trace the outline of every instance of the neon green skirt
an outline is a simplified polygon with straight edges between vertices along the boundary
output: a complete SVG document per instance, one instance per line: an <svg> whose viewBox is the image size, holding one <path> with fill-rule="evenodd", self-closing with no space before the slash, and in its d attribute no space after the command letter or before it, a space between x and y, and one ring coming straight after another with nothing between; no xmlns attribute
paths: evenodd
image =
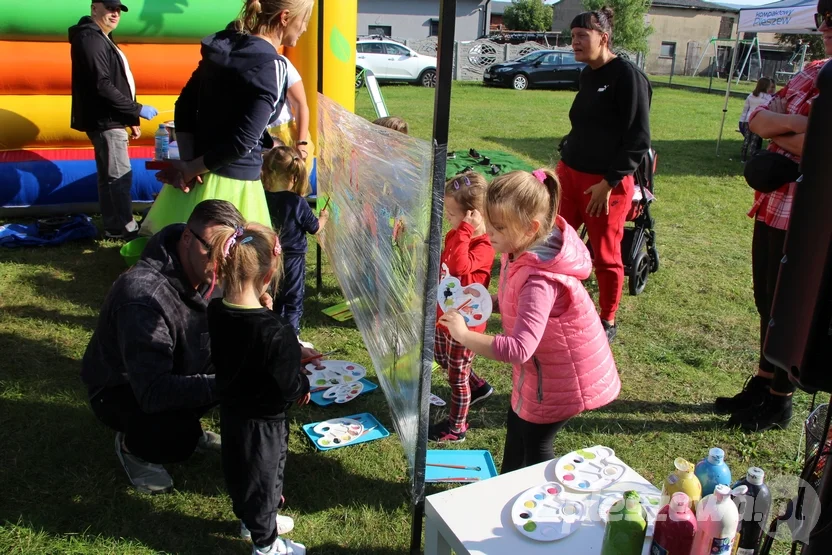
<svg viewBox="0 0 832 555"><path fill-rule="evenodd" d="M153 235L168 225L186 222L196 205L205 200L216 199L229 201L238 209L247 222L256 222L271 227L271 223L264 190L261 181L247 181L237 180L210 173L203 175L203 182L187 193L165 184L142 224L140 235Z"/></svg>

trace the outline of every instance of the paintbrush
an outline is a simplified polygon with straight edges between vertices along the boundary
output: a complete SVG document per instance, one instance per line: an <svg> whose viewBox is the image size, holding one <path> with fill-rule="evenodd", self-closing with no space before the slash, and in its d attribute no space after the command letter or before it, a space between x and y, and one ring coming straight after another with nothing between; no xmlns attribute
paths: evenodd
<svg viewBox="0 0 832 555"><path fill-rule="evenodd" d="M463 304L456 308L457 311L461 312L461 310L465 308L474 300L473 298L469 298L468 300L463 303Z"/></svg>
<svg viewBox="0 0 832 555"><path fill-rule="evenodd" d="M365 429L358 437L362 437L367 434L371 432L377 428L377 426L373 426L373 427Z"/></svg>
<svg viewBox="0 0 832 555"><path fill-rule="evenodd" d="M426 463L426 466L436 467L465 470L481 471L482 470L480 466L469 466L448 464L432 463Z"/></svg>
<svg viewBox="0 0 832 555"><path fill-rule="evenodd" d="M329 351L318 355L305 358L300 361L302 365L308 364L312 361L331 355L337 352L338 348L333 350Z"/></svg>
<svg viewBox="0 0 832 555"><path fill-rule="evenodd" d="M325 204L323 208L322 207L321 212L325 211L328 208L331 198L332 197L328 196L325 202Z"/></svg>
<svg viewBox="0 0 832 555"><path fill-rule="evenodd" d="M452 477L448 478L443 478L428 480L432 483L443 482L472 482L481 480L477 477Z"/></svg>

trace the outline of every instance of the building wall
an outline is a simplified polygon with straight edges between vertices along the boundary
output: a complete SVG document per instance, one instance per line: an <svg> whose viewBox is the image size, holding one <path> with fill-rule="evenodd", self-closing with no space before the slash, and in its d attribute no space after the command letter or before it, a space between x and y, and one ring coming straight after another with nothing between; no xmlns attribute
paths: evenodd
<svg viewBox="0 0 832 555"><path fill-rule="evenodd" d="M569 35L571 21L577 15L585 11L581 0L562 0L553 6L553 21L551 30L564 32L563 36Z"/></svg>
<svg viewBox="0 0 832 555"><path fill-rule="evenodd" d="M369 27L374 25L389 26L392 37L406 39L422 39L430 36L431 21L439 18L439 0L358 0L358 35L369 35ZM484 0L457 0L455 39L459 41L475 40L481 35L485 24L488 20Z"/></svg>
<svg viewBox="0 0 832 555"><path fill-rule="evenodd" d="M702 53L708 46L708 41L719 34L722 17L729 17L734 19L730 37L736 38L736 26L738 14L730 12L704 11L689 9L663 8L654 7L649 10L647 20L655 29L648 39L648 51L645 68L646 72L652 74L670 74L672 58L660 56L662 41L675 43L676 62L674 73L681 74L687 69L689 73L694 69ZM713 55L712 50L706 54L706 58L700 71L706 66L707 60ZM732 46L726 41L722 46Z"/></svg>

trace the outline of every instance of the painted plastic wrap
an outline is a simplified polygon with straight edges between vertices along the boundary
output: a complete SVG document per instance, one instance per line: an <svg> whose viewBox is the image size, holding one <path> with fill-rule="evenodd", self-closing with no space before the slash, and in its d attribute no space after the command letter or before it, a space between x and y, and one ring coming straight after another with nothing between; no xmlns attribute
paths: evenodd
<svg viewBox="0 0 832 555"><path fill-rule="evenodd" d="M428 142L377 126L345 110L330 99L319 94L319 139L318 180L319 196L329 197L330 222L322 232L322 244L369 353L388 403L412 473L415 461L420 403L419 379L422 371L421 352L424 321L424 297L431 201L431 148Z"/></svg>

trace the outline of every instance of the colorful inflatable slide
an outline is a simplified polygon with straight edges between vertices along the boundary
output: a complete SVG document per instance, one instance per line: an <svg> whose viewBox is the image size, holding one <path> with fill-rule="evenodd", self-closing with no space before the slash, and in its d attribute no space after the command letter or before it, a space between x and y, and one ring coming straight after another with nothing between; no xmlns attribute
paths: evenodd
<svg viewBox="0 0 832 555"><path fill-rule="evenodd" d="M75 0L54 0L35 16L32 9L22 9L20 0L0 0L0 117L0 216L80 211L97 212L97 184L93 150L86 135L70 129L71 85L71 64L67 30L89 11L89 4ZM133 201L139 204L150 204L161 186L144 164L153 155L153 136L159 124L173 119L174 101L200 60L199 43L202 38L221 29L238 16L243 0L131 0L113 37L128 58L137 86L137 101L156 107L161 114L152 121L141 120L143 135L130 146L133 175ZM321 30L316 6L307 31L297 46L286 53L300 71L310 104L312 140L316 140L318 71L318 32L324 32L323 79L324 93L352 111L354 107L354 80L357 0L339 0L327 2Z"/></svg>

